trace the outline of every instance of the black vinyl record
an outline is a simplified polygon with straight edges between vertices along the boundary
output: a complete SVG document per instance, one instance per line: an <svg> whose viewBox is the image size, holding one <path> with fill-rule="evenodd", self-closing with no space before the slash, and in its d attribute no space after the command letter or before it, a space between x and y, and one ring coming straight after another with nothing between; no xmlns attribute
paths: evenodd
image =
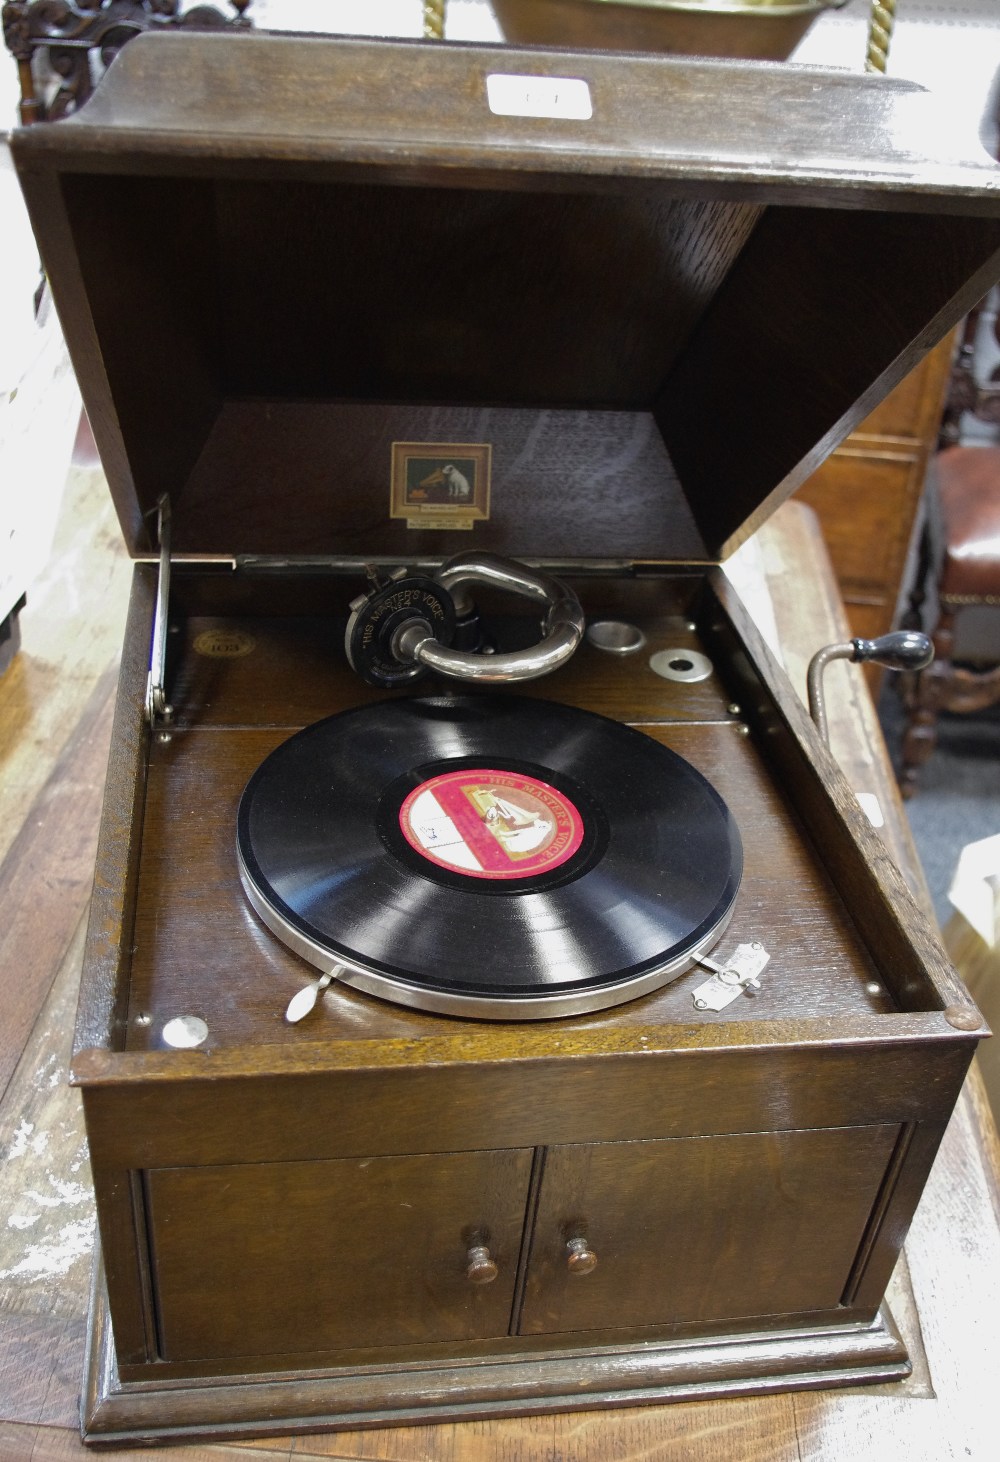
<svg viewBox="0 0 1000 1462"><path fill-rule="evenodd" d="M281 939L322 969L338 963L345 982L417 1008L516 1019L572 1013L618 1003L671 980L719 938L730 916L742 873L742 847L734 819L720 796L696 769L650 737L591 712L502 694L453 698L402 699L341 713L293 736L264 761L245 789L238 815L238 847L244 887L254 908Z"/></svg>

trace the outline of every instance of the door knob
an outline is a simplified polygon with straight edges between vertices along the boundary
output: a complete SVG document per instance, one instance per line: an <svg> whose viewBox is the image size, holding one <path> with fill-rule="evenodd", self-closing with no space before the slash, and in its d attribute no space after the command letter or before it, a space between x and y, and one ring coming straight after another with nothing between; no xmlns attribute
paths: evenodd
<svg viewBox="0 0 1000 1462"><path fill-rule="evenodd" d="M596 1266L598 1261L596 1253L590 1248L587 1240L583 1235L569 1238L566 1243L567 1255L567 1268L572 1275L584 1275L590 1273Z"/></svg>
<svg viewBox="0 0 1000 1462"><path fill-rule="evenodd" d="M498 1266L490 1254L488 1247L483 1244L475 1244L470 1246L467 1252L467 1262L466 1275L471 1283L479 1285L491 1283L498 1277Z"/></svg>

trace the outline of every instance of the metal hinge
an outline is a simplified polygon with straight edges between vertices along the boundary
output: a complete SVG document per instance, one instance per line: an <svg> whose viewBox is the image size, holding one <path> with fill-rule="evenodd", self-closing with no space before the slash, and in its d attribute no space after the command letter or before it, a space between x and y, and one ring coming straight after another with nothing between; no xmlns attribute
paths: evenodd
<svg viewBox="0 0 1000 1462"><path fill-rule="evenodd" d="M159 569L145 706L147 722L153 730L170 724L174 709L166 702L165 675L171 564L170 554L171 516L169 495L163 493L157 503L157 535L159 547Z"/></svg>
<svg viewBox="0 0 1000 1462"><path fill-rule="evenodd" d="M364 576L369 568L380 572L404 566L414 571L432 574L442 567L444 560L441 556L381 555L269 555L243 553L231 561L234 567L243 572L263 573L304 574L328 571ZM517 562L528 567L572 577L635 576L635 566L631 560L555 559L518 554Z"/></svg>
<svg viewBox="0 0 1000 1462"><path fill-rule="evenodd" d="M349 554L308 555L304 554L276 555L241 553L232 558L211 561L226 562L242 572L259 573L305 574L329 571L363 576L368 568L381 572L404 566L416 572L435 573L445 560L440 556ZM618 578L659 577L687 570L704 570L708 565L702 560L636 560L620 558L572 558L516 554L517 562L527 567L568 578Z"/></svg>

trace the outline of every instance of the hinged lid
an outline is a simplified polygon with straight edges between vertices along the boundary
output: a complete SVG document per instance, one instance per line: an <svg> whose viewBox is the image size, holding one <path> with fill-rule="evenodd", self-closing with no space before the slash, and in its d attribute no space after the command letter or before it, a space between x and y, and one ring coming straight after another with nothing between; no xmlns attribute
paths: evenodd
<svg viewBox="0 0 1000 1462"><path fill-rule="evenodd" d="M73 119L19 133L13 150L129 547L149 548L148 516L163 491L172 495L175 550L194 553L443 555L478 546L521 555L696 560L723 557L789 493L1000 275L1000 174L974 138L956 142L935 99L909 83L787 66L411 43L184 34L141 37L123 49L92 101ZM482 481L470 527L414 530L389 510L393 444L415 444L399 456L395 508L449 522L448 457L492 468L488 518Z"/></svg>

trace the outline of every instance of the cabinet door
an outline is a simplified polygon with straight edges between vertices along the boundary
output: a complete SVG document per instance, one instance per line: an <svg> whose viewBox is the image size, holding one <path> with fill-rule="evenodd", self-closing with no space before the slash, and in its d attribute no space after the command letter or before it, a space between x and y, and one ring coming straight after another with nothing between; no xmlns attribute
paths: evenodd
<svg viewBox="0 0 1000 1462"><path fill-rule="evenodd" d="M838 1306L899 1131L894 1125L866 1128L802 1131L557 1147L547 1152L528 1271L521 1327L523 1334L697 1322L800 1313Z"/></svg>
<svg viewBox="0 0 1000 1462"><path fill-rule="evenodd" d="M176 1361L475 1339L508 1334L532 1158L531 1149L155 1170L146 1174L147 1219L150 1236L152 1277L162 1359ZM479 1255L471 1277L469 1251L477 1245L489 1248L489 1258Z"/></svg>

